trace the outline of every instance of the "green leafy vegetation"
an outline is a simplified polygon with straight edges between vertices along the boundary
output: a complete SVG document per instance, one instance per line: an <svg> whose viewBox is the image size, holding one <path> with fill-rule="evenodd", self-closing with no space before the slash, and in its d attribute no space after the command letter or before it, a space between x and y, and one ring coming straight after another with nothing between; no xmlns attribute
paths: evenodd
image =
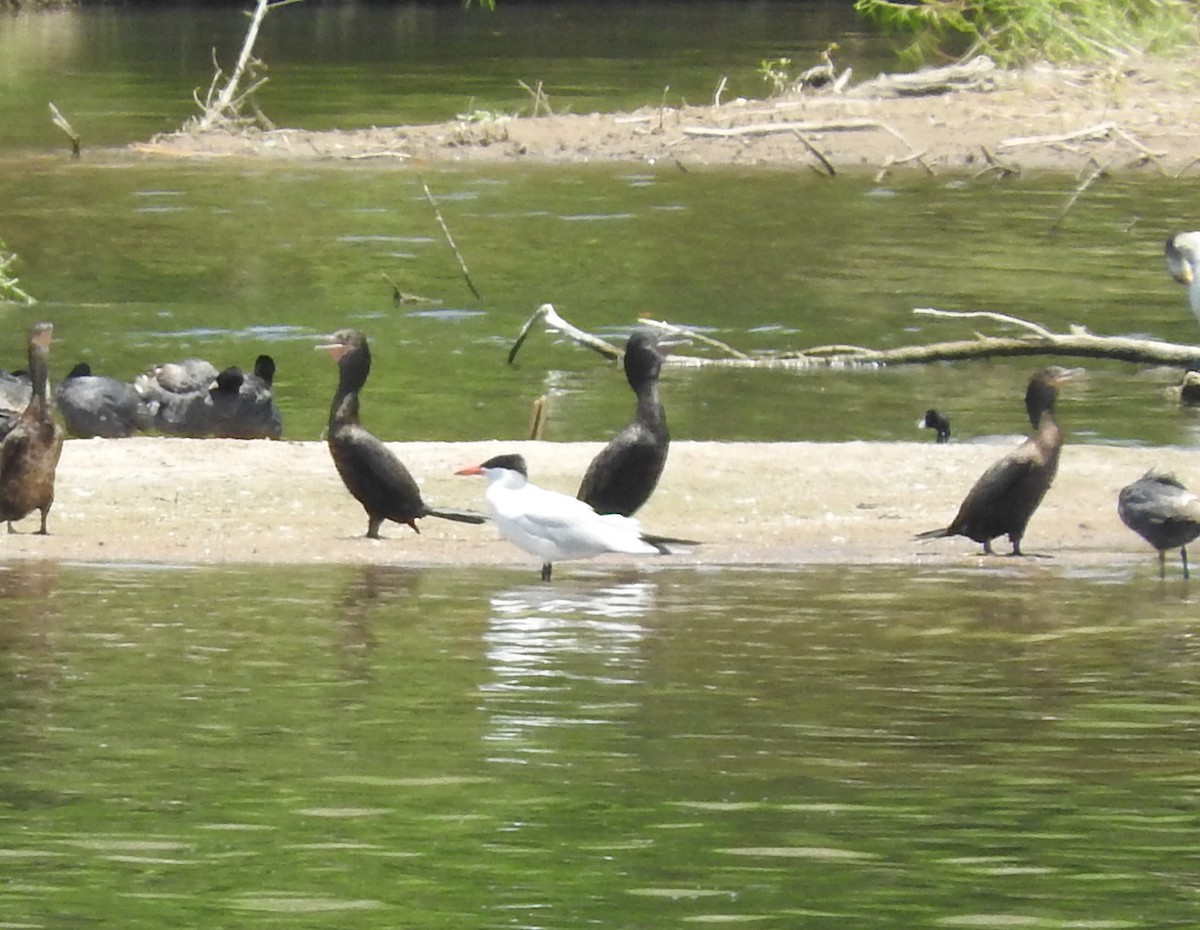
<svg viewBox="0 0 1200 930"><path fill-rule="evenodd" d="M902 54L917 62L985 53L1005 67L1039 59L1060 62L1110 59L1133 53L1169 53L1197 43L1199 10L1193 0L917 0L911 3L892 0L855 0L855 10L887 31L910 41Z"/></svg>
<svg viewBox="0 0 1200 930"><path fill-rule="evenodd" d="M792 60L786 57L771 59L763 59L758 66L757 72L765 82L771 85L771 95L780 95L786 92L792 86L793 80L790 72Z"/></svg>
<svg viewBox="0 0 1200 930"><path fill-rule="evenodd" d="M15 301L31 305L37 303L35 299L20 287L18 279L11 271L11 266L17 260L17 255L8 251L3 241L0 239L0 300L7 301Z"/></svg>

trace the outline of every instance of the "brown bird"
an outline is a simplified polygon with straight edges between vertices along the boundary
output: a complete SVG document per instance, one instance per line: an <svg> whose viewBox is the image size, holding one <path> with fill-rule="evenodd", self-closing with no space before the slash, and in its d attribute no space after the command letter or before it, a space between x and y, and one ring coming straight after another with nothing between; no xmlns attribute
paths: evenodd
<svg viewBox="0 0 1200 930"><path fill-rule="evenodd" d="M380 440L359 423L359 394L369 375L371 363L369 347L365 335L357 330L342 329L329 336L316 348L328 351L338 364L340 379L331 404L327 435L327 443L336 468L346 487L364 508L368 516L367 538L377 539L382 522L388 520L407 525L419 533L416 520L430 516L466 523L481 524L487 521L485 516L475 512L429 507L423 500L418 485L400 459Z"/></svg>
<svg viewBox="0 0 1200 930"><path fill-rule="evenodd" d="M0 444L0 519L7 521L9 533L14 532L12 523L22 519L35 510L41 512L40 534L47 535L47 517L54 500L56 468L61 454L64 432L54 421L48 401L48 359L54 326L48 322L40 322L31 327L28 336L28 360L32 391L31 399L13 428Z"/></svg>
<svg viewBox="0 0 1200 930"><path fill-rule="evenodd" d="M1165 576L1165 554L1168 549L1180 548L1184 580L1189 577L1186 545L1200 535L1200 498L1191 492L1172 474L1151 469L1141 478L1123 488L1118 496L1118 515L1125 525L1138 534L1158 551L1160 566L1160 576Z"/></svg>
<svg viewBox="0 0 1200 930"><path fill-rule="evenodd" d="M1027 388L1024 403L1034 431L1021 445L988 468L969 491L953 521L947 527L918 534L918 539L964 536L983 544L985 554L992 554L991 539L1007 534L1012 546L1012 555L1022 555L1020 543L1030 518L1040 504L1056 475L1063 438L1053 413L1058 388L1075 374L1074 370L1051 367L1033 374Z"/></svg>

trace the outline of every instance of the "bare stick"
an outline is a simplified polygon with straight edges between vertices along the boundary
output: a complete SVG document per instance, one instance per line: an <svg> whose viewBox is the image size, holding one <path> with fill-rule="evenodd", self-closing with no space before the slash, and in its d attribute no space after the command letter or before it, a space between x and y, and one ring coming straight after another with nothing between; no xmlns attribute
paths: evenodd
<svg viewBox="0 0 1200 930"><path fill-rule="evenodd" d="M81 138L64 116L61 113L54 103L50 101L49 106L52 122L66 134L72 143L72 154L74 159L80 158L81 144Z"/></svg>
<svg viewBox="0 0 1200 930"><path fill-rule="evenodd" d="M1082 141L1106 137L1117 128L1116 123L1110 121L1097 124L1074 132L1052 135L1016 137L1000 141L996 146L1001 149L1030 145L1055 145L1075 141Z"/></svg>
<svg viewBox="0 0 1200 930"><path fill-rule="evenodd" d="M447 241L457 260L467 285L477 300L482 300L481 295L472 280L464 259L438 207L430 189L423 179L419 179L421 186Z"/></svg>
<svg viewBox="0 0 1200 930"><path fill-rule="evenodd" d="M1099 178L1105 175L1112 160L1103 165L1097 165L1076 188L1061 211L1053 225L1054 228L1060 227L1070 209L1084 192Z"/></svg>
<svg viewBox="0 0 1200 930"><path fill-rule="evenodd" d="M508 363L512 364L519 350L533 327L539 323L564 334L569 338L611 360L622 358L622 351L603 340L572 325L558 314L552 304L546 303L538 307L522 327L508 355Z"/></svg>
<svg viewBox="0 0 1200 930"><path fill-rule="evenodd" d="M1014 316L990 311L948 311L931 308L917 308L913 310L914 315L921 315L938 317L963 319L968 318L983 318L1027 329L1039 337L1045 339L1052 339L1056 338L1054 334L1039 325Z"/></svg>
<svg viewBox="0 0 1200 930"><path fill-rule="evenodd" d="M804 146L810 154L814 156L820 163L829 177L836 177L837 173L833 165L809 140L803 133L796 131L795 135Z"/></svg>
<svg viewBox="0 0 1200 930"><path fill-rule="evenodd" d="M683 127L682 132L690 136L730 138L792 132L799 132L803 133L878 130L890 131L882 122L868 119L851 119L830 121L789 121L785 122L752 124L739 127L715 127L693 126Z"/></svg>
<svg viewBox="0 0 1200 930"><path fill-rule="evenodd" d="M697 342L703 343L726 353L731 357L743 359L749 359L748 355L720 341L706 335L694 329L683 327L663 321L659 321L641 317L640 322L673 335L678 335Z"/></svg>
<svg viewBox="0 0 1200 930"><path fill-rule="evenodd" d="M718 84L714 94L713 107L718 109L721 105L721 97L727 86L728 80L727 76L723 75Z"/></svg>

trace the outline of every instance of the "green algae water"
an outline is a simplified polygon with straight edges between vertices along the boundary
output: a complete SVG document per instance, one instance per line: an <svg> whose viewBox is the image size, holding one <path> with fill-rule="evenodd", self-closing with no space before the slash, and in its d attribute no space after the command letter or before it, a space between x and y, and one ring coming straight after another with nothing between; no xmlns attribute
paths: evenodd
<svg viewBox="0 0 1200 930"><path fill-rule="evenodd" d="M552 585L528 584L520 571L380 568L153 569L24 564L0 570L0 762L0 925L28 927L110 926L359 927L762 925L820 927L1183 927L1195 922L1197 660L1194 591L1147 574L943 572L907 569L614 573L583 571Z"/></svg>

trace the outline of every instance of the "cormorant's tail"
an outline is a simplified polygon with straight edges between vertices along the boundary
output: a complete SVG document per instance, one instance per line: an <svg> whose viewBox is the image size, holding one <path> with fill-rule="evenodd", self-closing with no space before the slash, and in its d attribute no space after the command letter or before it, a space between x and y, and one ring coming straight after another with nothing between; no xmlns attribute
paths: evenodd
<svg viewBox="0 0 1200 930"><path fill-rule="evenodd" d="M473 511L456 510L446 509L428 509L427 515L457 522L473 524L482 524L487 522L488 517L484 514Z"/></svg>
<svg viewBox="0 0 1200 930"><path fill-rule="evenodd" d="M646 534L643 534L641 538L645 542L659 550L660 554L671 554L671 546L697 546L702 544L700 541Z"/></svg>
<svg viewBox="0 0 1200 930"><path fill-rule="evenodd" d="M914 539L926 539L943 538L955 535L948 526L946 527L915 534Z"/></svg>

